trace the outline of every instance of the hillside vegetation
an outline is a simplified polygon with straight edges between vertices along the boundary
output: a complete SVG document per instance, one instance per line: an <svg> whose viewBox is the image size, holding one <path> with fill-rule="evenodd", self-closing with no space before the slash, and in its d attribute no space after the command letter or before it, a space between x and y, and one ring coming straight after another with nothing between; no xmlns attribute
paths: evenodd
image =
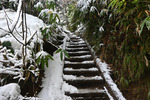
<svg viewBox="0 0 150 100"><path fill-rule="evenodd" d="M113 70L114 71L115 81L119 86L123 92L127 100L146 100L148 97L148 92L150 88L150 79L149 75L150 69L150 1L148 0L91 0L80 0L75 4L73 4L68 7L68 14L71 19L71 24L68 26L71 31L75 31L83 36L93 47L99 57L108 63Z"/></svg>

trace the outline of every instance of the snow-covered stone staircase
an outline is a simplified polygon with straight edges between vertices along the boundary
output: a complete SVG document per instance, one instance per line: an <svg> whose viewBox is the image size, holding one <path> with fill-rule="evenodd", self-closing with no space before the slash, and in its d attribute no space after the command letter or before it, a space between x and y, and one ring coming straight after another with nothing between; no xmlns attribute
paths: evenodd
<svg viewBox="0 0 150 100"><path fill-rule="evenodd" d="M65 61L63 73L64 73L63 77L64 81L65 81L69 84L74 86L77 87L78 91L79 92L73 93L66 92L65 94L69 96L74 100L109 100L109 99L106 92L104 88L104 84L105 84L103 77L102 79L101 73L99 70L96 66L96 64L91 54L89 49L86 44L80 37L74 36L72 37L71 37L69 42L67 43L66 50L70 56L70 59L66 58L65 57Z"/></svg>

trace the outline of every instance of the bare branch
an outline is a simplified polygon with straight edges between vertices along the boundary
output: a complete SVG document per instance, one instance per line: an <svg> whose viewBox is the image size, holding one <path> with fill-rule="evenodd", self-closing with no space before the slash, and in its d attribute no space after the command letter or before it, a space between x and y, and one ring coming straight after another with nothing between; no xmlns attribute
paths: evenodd
<svg viewBox="0 0 150 100"><path fill-rule="evenodd" d="M17 11L17 15L15 19L13 21L11 25L11 30L12 32L15 28L19 20L21 11L22 5L22 1L24 0L19 0L18 10Z"/></svg>
<svg viewBox="0 0 150 100"><path fill-rule="evenodd" d="M30 43L29 42L37 32L36 30L36 32L32 34L32 37L31 35L29 39L28 39L26 44Z"/></svg>
<svg viewBox="0 0 150 100"><path fill-rule="evenodd" d="M6 16L6 18L8 18L7 20L9 19L10 23L12 24L12 21L14 21L11 19L9 17L7 14L4 8L5 16ZM20 37L23 37L19 33L15 27L15 31L16 31ZM10 33L9 31L10 31L10 27L8 29L9 29L9 31L6 31ZM7 22L8 23L8 22ZM8 24L7 24L8 25Z"/></svg>
<svg viewBox="0 0 150 100"><path fill-rule="evenodd" d="M9 31L9 32L20 44L24 45L24 43L23 43L16 37L15 36L10 29L8 22L8 19L6 17L7 24Z"/></svg>
<svg viewBox="0 0 150 100"><path fill-rule="evenodd" d="M4 29L0 27L0 29L4 31L9 33L9 31Z"/></svg>

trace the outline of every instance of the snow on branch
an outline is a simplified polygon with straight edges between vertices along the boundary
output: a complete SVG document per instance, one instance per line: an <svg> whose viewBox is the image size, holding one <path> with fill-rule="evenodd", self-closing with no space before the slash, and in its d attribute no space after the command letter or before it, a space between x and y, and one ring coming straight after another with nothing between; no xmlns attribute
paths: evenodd
<svg viewBox="0 0 150 100"><path fill-rule="evenodd" d="M2 69L0 67L0 72L1 76L2 74L15 75L19 75L21 73L17 72L16 72L12 70Z"/></svg>
<svg viewBox="0 0 150 100"><path fill-rule="evenodd" d="M24 0L19 0L19 3L17 11L17 15L15 19L13 21L10 27L11 32L13 32L13 31L15 28L17 24L20 17L22 5L22 1Z"/></svg>

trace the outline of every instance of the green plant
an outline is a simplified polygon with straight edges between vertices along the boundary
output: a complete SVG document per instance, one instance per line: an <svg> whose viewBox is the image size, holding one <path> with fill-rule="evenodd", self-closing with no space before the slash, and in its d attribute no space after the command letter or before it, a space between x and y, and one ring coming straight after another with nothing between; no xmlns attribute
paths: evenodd
<svg viewBox="0 0 150 100"><path fill-rule="evenodd" d="M126 79L122 76L120 80L120 83L121 85L124 89L128 87L129 85L129 83L127 79Z"/></svg>
<svg viewBox="0 0 150 100"><path fill-rule="evenodd" d="M150 14L149 16L145 18L140 26L140 30L139 34L140 36L143 30L144 26L146 26L149 31L150 29Z"/></svg>
<svg viewBox="0 0 150 100"><path fill-rule="evenodd" d="M10 49L13 54L14 52L14 51L12 47L11 46L11 42L9 41L4 41L2 44L2 46L8 48L6 49Z"/></svg>
<svg viewBox="0 0 150 100"><path fill-rule="evenodd" d="M51 55L50 55L47 53L43 51L39 52L36 54L37 58L36 56L37 61L36 59L37 66L38 65L42 67L43 70L46 64L46 67L48 67L48 61L49 59L54 60Z"/></svg>
<svg viewBox="0 0 150 100"><path fill-rule="evenodd" d="M64 54L67 58L71 58L70 57L66 51L67 50L64 50L60 48L61 49L59 49L54 53L60 53L60 57L62 61L63 60L63 56Z"/></svg>

